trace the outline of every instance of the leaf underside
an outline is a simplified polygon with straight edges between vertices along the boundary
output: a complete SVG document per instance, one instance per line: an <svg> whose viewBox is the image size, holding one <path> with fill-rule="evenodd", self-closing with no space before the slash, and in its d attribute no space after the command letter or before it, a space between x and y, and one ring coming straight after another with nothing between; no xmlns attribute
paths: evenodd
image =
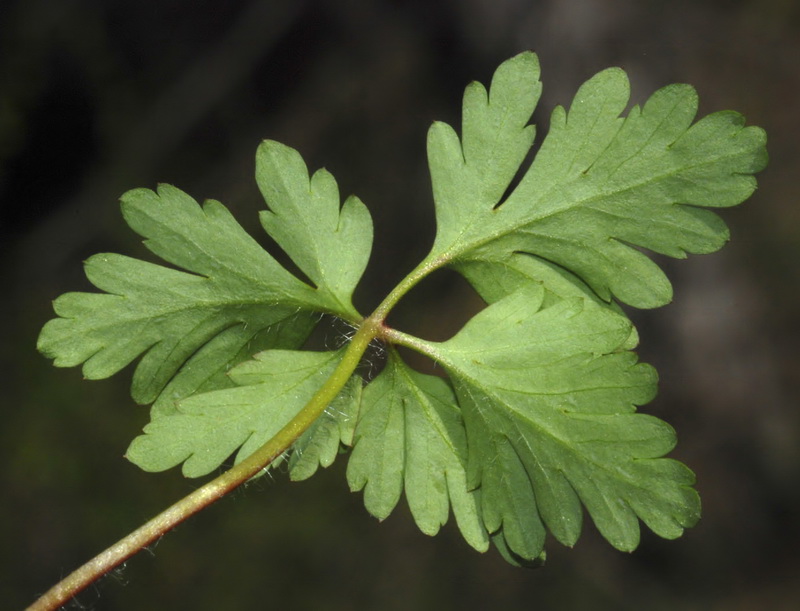
<svg viewBox="0 0 800 611"><path fill-rule="evenodd" d="M155 419L145 427L144 434L134 439L127 452L127 458L147 471L161 471L183 463L183 474L189 478L209 474L236 452L235 462L240 462L268 441L296 415L332 372L341 357L341 352L323 352L268 350L237 366L228 373L234 386L195 395L178 402L175 413ZM330 465L326 438L331 434L325 430L324 420L319 420L316 429L310 429L304 443L309 449L309 457ZM351 417L358 398L358 387L351 384L329 408L346 420ZM303 464L302 469L307 471L317 465Z"/></svg>
<svg viewBox="0 0 800 611"><path fill-rule="evenodd" d="M349 302L371 248L372 224L364 205L351 197L340 209L336 182L322 169L311 177L296 152L278 143L266 141L258 148L257 163L259 182L283 179L284 189L264 190L266 201L277 209L268 213L267 228L295 262L316 283L313 288L290 273L245 232L221 203L211 200L202 205L175 187L161 184L156 192L137 188L122 196L122 214L131 228L144 237L146 247L175 269L116 254L102 254L91 257L84 266L89 281L105 293L66 293L53 302L57 318L44 325L37 347L59 367L82 365L87 379L108 378L141 356L133 375L132 398L142 404L155 402L154 417L174 412L173 403L196 392L230 386L224 371L266 348L300 348L323 311L351 320L360 318ZM284 218L305 228L305 234L287 237L283 228ZM318 254L317 270L310 268L301 254L312 246ZM336 253L346 248L350 244L359 254L340 259ZM304 195L310 195L314 207L304 208Z"/></svg>
<svg viewBox="0 0 800 611"><path fill-rule="evenodd" d="M583 503L601 533L619 550L633 550L639 541L638 517L659 535L672 539L695 522L700 508L692 473L678 462L661 457L673 448L676 436L666 422L635 412L635 406L648 402L655 394L657 377L651 367L638 363L634 354L623 347L630 336L630 323L621 316L586 300L568 300L538 311L545 291L533 285L499 301L474 317L454 338L432 348L434 356L445 365L454 383L469 440L468 485L481 488L484 523L492 533L502 525L509 549L529 560L541 554L546 526L561 543L572 546L581 530ZM490 347L481 338L493 337Z"/></svg>
<svg viewBox="0 0 800 611"><path fill-rule="evenodd" d="M398 354L392 351L384 370L365 388L355 436L355 446L348 463L347 476L351 491L363 489L366 508L379 519L384 519L392 512L404 490L412 514L419 528L428 535L435 535L448 518L451 505L461 531L469 544L480 551L486 551L488 544L488 536L479 514L479 492L467 488L465 467L467 450L465 430L453 390L445 380L414 371L404 364Z"/></svg>
<svg viewBox="0 0 800 611"><path fill-rule="evenodd" d="M462 267L475 262L503 266L514 253L525 252L552 263L578 277L606 302L612 298L643 309L668 304L673 289L663 272L640 248L681 259L688 253L710 253L722 247L730 235L718 215L704 208L732 207L750 196L757 185L752 174L766 165L765 134L759 127L744 127L744 118L735 112L715 112L692 125L698 106L697 94L689 85L670 85L656 92L641 108L635 105L624 119L620 115L629 102L629 83L622 69L607 69L582 85L568 111L558 106L552 114L550 129L534 159L513 191L502 199L532 145L535 131L528 123L541 91L538 61L533 53L523 53L499 66L488 93L478 82L469 86L464 96L462 138L448 125L436 122L428 134L428 151L437 215L437 234L432 254Z"/></svg>
<svg viewBox="0 0 800 611"><path fill-rule="evenodd" d="M484 552L492 542L509 562L526 567L543 563L546 533L568 546L576 544L585 512L612 546L628 552L638 546L641 522L661 537L675 538L699 519L700 505L691 470L667 456L677 442L671 426L636 410L656 395L657 373L633 354L639 336L619 304L652 309L672 300L672 285L648 252L679 258L720 249L729 237L727 227L713 209L737 205L756 189L753 174L766 165L765 133L733 112L717 112L695 122L697 95L689 85L669 85L626 113L630 86L622 69L606 69L582 85L569 109L555 108L547 134L529 167L522 167L534 143L537 129L529 123L541 93L538 58L527 51L501 64L488 87L472 82L464 93L461 133L441 122L430 127L427 144L437 223L435 244L420 268L431 270L448 266L462 274L489 305L446 342L408 341L408 346L433 359L446 377L426 375L411 369L391 346L384 369L367 384L356 374L294 446L286 464L292 480L305 480L351 447L346 476L351 490L363 490L366 509L381 520L389 516L403 495L421 532L434 536L452 514L468 545ZM44 325L37 347L58 366L82 366L87 379L106 378L137 360L131 390L137 403L152 404L151 421L129 447L127 457L148 472L180 466L187 477L207 475L231 458L238 463L256 450L301 411L341 361L345 351L300 351L323 312L357 325L362 319L351 298L369 258L373 229L367 208L353 195L341 203L336 182L325 169L310 175L298 151L268 140L258 148L255 178L268 207L259 214L262 226L305 277L293 275L243 230L219 201L200 204L173 186L132 190L121 198L124 220L169 267L114 254L95 255L86 262L86 276L102 293L67 293L53 303L58 317Z"/></svg>

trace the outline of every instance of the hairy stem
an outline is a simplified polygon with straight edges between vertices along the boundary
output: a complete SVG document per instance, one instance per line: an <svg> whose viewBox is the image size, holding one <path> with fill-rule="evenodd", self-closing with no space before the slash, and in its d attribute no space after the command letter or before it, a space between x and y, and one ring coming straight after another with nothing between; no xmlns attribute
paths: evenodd
<svg viewBox="0 0 800 611"><path fill-rule="evenodd" d="M92 583L161 537L180 523L221 498L266 468L298 439L324 411L341 390L354 372L370 342L377 337L410 345L410 337L385 327L383 322L394 305L423 278L446 263L448 259L440 257L426 257L384 300L370 317L363 320L336 369L303 409L271 439L246 459L174 504L76 570L54 586L29 607L27 611L51 611L60 607Z"/></svg>
<svg viewBox="0 0 800 611"><path fill-rule="evenodd" d="M382 319L377 319L373 316L365 320L351 341L341 361L326 382L299 413L271 439L245 460L177 502L76 570L54 586L29 607L27 611L51 611L60 607L92 583L161 537L183 521L221 498L267 467L296 441L324 411L349 380L371 340L381 333Z"/></svg>
<svg viewBox="0 0 800 611"><path fill-rule="evenodd" d="M419 353L431 358L437 358L438 354L433 350L432 343L400 331L386 328L382 335L383 339L394 344L405 346L414 350Z"/></svg>

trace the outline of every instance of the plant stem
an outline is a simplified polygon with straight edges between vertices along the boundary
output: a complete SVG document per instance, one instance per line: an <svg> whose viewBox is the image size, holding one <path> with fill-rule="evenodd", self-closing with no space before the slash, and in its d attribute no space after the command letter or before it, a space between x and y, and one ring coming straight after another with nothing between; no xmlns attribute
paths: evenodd
<svg viewBox="0 0 800 611"><path fill-rule="evenodd" d="M433 347L433 343L402 332L395 329L387 328L382 335L383 339L394 344L405 346L412 349L421 354L434 359L438 358L438 354Z"/></svg>
<svg viewBox="0 0 800 611"><path fill-rule="evenodd" d="M29 607L27 611L52 611L63 605L92 583L161 537L167 532L188 518L221 498L267 467L302 435L338 394L352 375L368 345L382 330L382 320L372 317L364 320L349 345L341 361L326 382L299 413L271 439L246 459L174 504L76 570L50 589Z"/></svg>
<svg viewBox="0 0 800 611"><path fill-rule="evenodd" d="M221 498L266 468L298 439L324 411L341 390L354 372L370 342L375 338L389 339L394 331L383 326L383 322L394 305L423 278L446 263L446 258L440 257L426 257L384 300L370 317L363 320L334 372L301 411L271 439L246 459L177 502L73 572L50 589L29 607L26 611L51 611L60 607L92 583L161 537L180 523ZM398 332L394 337L398 342L410 345L410 337Z"/></svg>
<svg viewBox="0 0 800 611"><path fill-rule="evenodd" d="M389 312L400 299L425 277L448 262L448 259L441 256L437 257L432 257L428 256L392 290L376 309L370 318L382 321L387 317Z"/></svg>

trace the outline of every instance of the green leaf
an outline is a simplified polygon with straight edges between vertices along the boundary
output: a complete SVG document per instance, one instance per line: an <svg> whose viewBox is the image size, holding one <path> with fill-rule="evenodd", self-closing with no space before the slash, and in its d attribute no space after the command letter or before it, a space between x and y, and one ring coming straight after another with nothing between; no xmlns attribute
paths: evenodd
<svg viewBox="0 0 800 611"><path fill-rule="evenodd" d="M297 151L277 142L267 140L260 145L257 152L256 173L257 182L270 210L261 212L261 222L266 230L327 298L338 305L337 311L346 312L356 319L360 318L351 303L352 293L368 262L372 241L372 223L368 210L356 196L347 197L341 208L337 184L332 175L324 169L318 170L310 179L306 165Z"/></svg>
<svg viewBox="0 0 800 611"><path fill-rule="evenodd" d="M458 262L453 267L465 277L487 303L493 303L532 283L539 285L544 291L541 307L546 307L567 299L584 298L625 317L623 310L614 302L608 303L602 300L581 280L563 268L529 254L516 252L497 259L489 258L482 260L477 259ZM638 345L638 333L631 324L631 334L624 348L632 349Z"/></svg>
<svg viewBox="0 0 800 611"><path fill-rule="evenodd" d="M450 126L441 122L435 122L428 132L428 154L436 209L437 231L433 252L440 253L460 246L465 242L464 234L486 220L487 214L501 199L532 145L535 137L535 127L527 124L537 104L542 87L539 81L539 63L534 53L523 53L501 64L495 73L489 93L479 82L473 82L466 88L463 101L462 141Z"/></svg>
<svg viewBox="0 0 800 611"><path fill-rule="evenodd" d="M489 94L476 82L468 88L464 98L462 140L447 124L437 123L429 131L428 152L439 228L430 258L453 263L478 260L498 262L518 251L532 254L574 273L604 300L614 297L636 307L653 308L671 301L671 285L659 267L640 248L674 257L713 252L726 242L729 232L720 217L702 207L734 206L750 196L757 184L751 175L766 164L765 133L758 127L743 127L743 117L730 111L712 114L692 125L697 109L697 93L688 85L670 85L656 92L641 109L635 105L624 119L620 116L629 101L629 83L623 70L611 69L599 73L580 88L569 112L558 106L553 113L549 132L535 158L513 191L503 199L533 141L533 127L527 124L540 93L538 61L533 53L523 53L498 67Z"/></svg>
<svg viewBox="0 0 800 611"><path fill-rule="evenodd" d="M509 562L525 567L542 564L547 531L565 545L574 545L582 529L584 509L613 547L630 551L638 545L641 521L661 537L675 538L699 519L700 505L691 470L666 455L675 447L675 432L661 420L635 411L655 395L657 374L632 353L639 337L618 302L653 308L671 300L671 284L645 251L676 257L715 251L729 238L726 225L709 209L737 205L756 189L752 174L766 165L765 134L733 112L715 113L696 122L697 96L689 85L669 85L626 113L630 85L621 69L605 70L583 84L568 111L556 107L546 139L527 168L536 128L528 124L541 94L538 59L525 52L500 65L488 90L474 82L465 91L461 137L447 124L435 123L428 133L428 153L437 219L437 235L429 256L366 319L352 306L353 293L370 256L373 224L363 203L351 196L341 204L336 182L324 168L311 175L297 151L272 141L262 142L256 157L257 182L269 208L259 214L262 226L300 271L291 273L249 236L218 201L199 203L173 186L132 190L121 198L127 223L169 267L114 254L95 255L86 262L86 276L103 293L67 293L53 303L58 317L43 326L38 348L59 366L82 365L86 378L108 377L137 359L131 393L138 403L153 403L150 422L130 446L126 457L149 472L183 464L183 474L193 478L214 471L233 455L238 463L274 438L293 480L307 479L352 445L346 476L351 490L364 490L365 507L380 520L390 515L404 493L418 528L433 536L452 514L468 544L484 552L491 541ZM427 342L385 326L390 309L422 278L445 265L464 275L489 305L447 342ZM427 355L445 368L447 380L411 370L390 345L386 367L366 388L355 370L373 339L404 345ZM348 347L336 352L298 352L323 312L345 320L356 329Z"/></svg>
<svg viewBox="0 0 800 611"><path fill-rule="evenodd" d="M371 514L382 520L392 512L404 489L411 512L421 532L434 536L448 519L450 505L465 540L474 548L484 552L488 546L488 537L479 515L479 494L467 489L465 466L467 444L463 424L452 388L443 379L419 373L408 368L392 350L386 367L365 389L355 435L354 448L348 464L347 476L351 491L364 490L364 504Z"/></svg>
<svg viewBox="0 0 800 611"><path fill-rule="evenodd" d="M660 536L674 538L699 518L699 503L692 473L680 463L662 457L674 447L675 435L667 424L651 416L635 413L635 406L648 402L655 394L656 378L653 368L636 362L636 356L624 349L631 333L629 320L586 299L571 299L540 310L545 294L541 286L530 285L493 304L470 320L458 334L444 343L427 343L427 353L445 366L452 380L464 418L469 447L468 487L480 487L484 524L491 533L502 527L505 541L512 552L528 560L539 556L543 548L546 526L561 543L574 545L582 525L581 503L585 506L601 533L619 550L633 550L639 542L638 517Z"/></svg>
<svg viewBox="0 0 800 611"><path fill-rule="evenodd" d="M195 352L180 368L158 396L151 409L151 419L176 413L176 402L193 394L230 387L235 385L227 374L232 367L251 358L253 354L270 349L294 349L299 347L309 335L317 321L316 317L307 312L300 312L278 323L262 328L252 322L229 327L212 338Z"/></svg>
<svg viewBox="0 0 800 611"><path fill-rule="evenodd" d="M222 373L258 350L271 347L299 348L313 326L314 312L331 312L352 320L359 317L348 300L370 251L371 222L365 208L358 201L344 205L339 228L317 224L319 246L303 261L307 262L335 243L330 232L348 240L349 264L337 277L331 272L332 285L324 284L326 278L311 274L320 287L311 287L290 273L244 231L221 203L211 200L202 206L177 188L162 184L156 192L145 189L131 190L122 197L122 212L130 227L145 238L145 245L164 260L187 271L182 271L115 254L94 255L85 263L86 275L93 284L106 293L66 293L53 302L57 318L45 324L37 347L58 366L83 365L83 374L91 380L111 376L143 354L133 377L132 395L139 404L156 401L169 383L170 387L154 408L155 416L172 412L171 402L197 391L224 385ZM311 248L314 237L299 227L294 243L291 230L281 222L283 213L296 222L296 211L280 208L271 214L276 238L287 249L295 245ZM336 209L321 210L316 191L305 194L309 209L327 220L338 216L338 200L327 199L325 204ZM261 170L260 182L265 190L268 178L281 182L278 162L271 177ZM319 181L329 194L332 180L326 173ZM294 180L295 165L283 168ZM321 262L319 268L328 273L332 266Z"/></svg>
<svg viewBox="0 0 800 611"><path fill-rule="evenodd" d="M176 413L155 419L144 428L144 434L134 439L125 455L145 471L161 471L183 463L182 473L189 478L208 474L219 466L238 449L235 462L241 462L270 439L300 411L323 384L341 359L342 352L310 352L271 350L255 355L254 359L240 364L229 372L230 379L236 386L195 395L176 403Z"/></svg>

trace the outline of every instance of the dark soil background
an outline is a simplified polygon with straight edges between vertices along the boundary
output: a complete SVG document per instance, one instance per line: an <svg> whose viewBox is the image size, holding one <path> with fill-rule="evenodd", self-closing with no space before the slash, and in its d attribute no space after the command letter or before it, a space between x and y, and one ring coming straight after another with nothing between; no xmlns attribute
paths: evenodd
<svg viewBox="0 0 800 611"><path fill-rule="evenodd" d="M645 1L598 0L232 1L25 0L0 2L0 410L0 607L20 609L68 572L198 485L178 473L143 474L121 456L147 420L147 409L133 404L128 394L129 371L108 381L84 382L78 369L56 370L34 350L38 330L52 315L50 300L66 290L87 289L80 262L95 251L148 255L119 215L117 199L125 190L167 181L197 197L221 199L254 234L260 200L253 177L254 148L265 137L299 148L310 168L328 167L345 195L355 191L369 206L377 228L373 260L358 294L357 307L366 312L427 252L434 232L433 213L424 151L426 130L435 118L458 123L462 90L473 78L487 82L498 63L526 48L539 52L545 91L535 118L544 133L551 107L569 102L581 82L611 64L629 72L636 102L670 82L690 82L700 91L701 113L734 108L768 130L771 166L759 176L760 188L743 207L724 212L734 241L721 253L665 264L677 288L672 306L636 315L642 338L641 355L660 370L662 393L643 410L668 420L678 431L679 445L673 455L695 469L705 509L700 524L672 543L647 533L635 554L617 553L589 525L573 551L552 543L546 568L531 572L510 567L494 552L475 554L450 524L434 539L418 533L403 503L383 525L365 513L360 495L347 492L342 461L304 484L265 478L204 512L83 594L75 609L367 609L762 610L795 609L800 595L800 470L798 398L800 371L800 3L791 0ZM445 339L480 306L454 274L439 274L415 291L393 319L397 327L433 339Z"/></svg>

